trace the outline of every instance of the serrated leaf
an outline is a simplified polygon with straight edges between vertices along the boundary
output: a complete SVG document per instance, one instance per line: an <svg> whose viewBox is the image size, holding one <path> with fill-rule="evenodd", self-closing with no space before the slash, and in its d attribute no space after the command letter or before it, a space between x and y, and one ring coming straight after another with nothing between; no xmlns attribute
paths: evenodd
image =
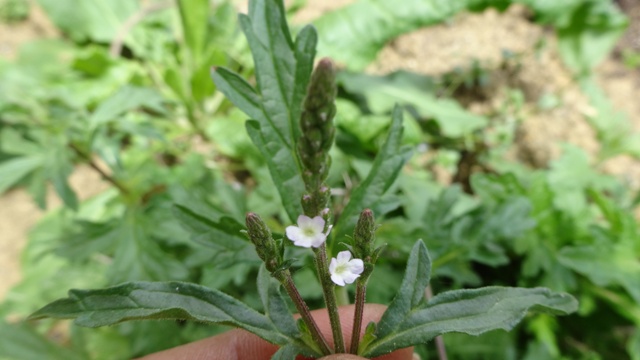
<svg viewBox="0 0 640 360"><path fill-rule="evenodd" d="M44 160L42 156L35 155L33 156L27 156L11 159L0 163L0 194L4 192L19 181L28 174L41 166Z"/></svg>
<svg viewBox="0 0 640 360"><path fill-rule="evenodd" d="M211 76L216 85L234 105L240 109L252 119L259 121L261 123L267 123L266 116L263 111L260 96L250 84L239 75L223 67L217 67L212 69Z"/></svg>
<svg viewBox="0 0 640 360"><path fill-rule="evenodd" d="M288 215L292 221L302 212L300 198L304 190L304 185L300 175L301 171L295 145L300 133L298 124L301 112L301 105L312 69L317 35L314 28L308 26L302 30L294 43L291 38L284 14L284 7L281 0L251 0L248 15L239 15L239 21L251 49L256 69L257 86L255 90L238 76L222 68L214 69L212 76L216 85L225 95L256 122L247 122L247 130L253 142L264 155L272 177Z"/></svg>
<svg viewBox="0 0 640 360"><path fill-rule="evenodd" d="M466 7L470 1L466 0L451 1L445 0L405 0L400 3L382 0L360 0L343 8L320 17L314 23L320 31L319 53L331 57L355 70L361 70L373 60L384 45L397 36L406 32L422 27L438 23L451 17Z"/></svg>
<svg viewBox="0 0 640 360"><path fill-rule="evenodd" d="M11 128L3 128L0 132L0 150L5 153L16 155L31 155L36 154L41 151L40 146L35 142L25 139L21 133Z"/></svg>
<svg viewBox="0 0 640 360"><path fill-rule="evenodd" d="M139 3L126 0L97 0L93 1L73 0L37 0L38 4L44 9L48 16L61 30L65 32L74 40L80 42L91 40L98 42L108 43L114 38L126 20L130 18L140 7ZM73 8L73 12L68 10Z"/></svg>
<svg viewBox="0 0 640 360"><path fill-rule="evenodd" d="M210 220L181 205L175 205L173 208L173 213L183 227L193 235L193 240L201 244L218 249L222 249L230 251L238 251L250 245L249 240L240 233L245 227L232 218L224 216L217 221Z"/></svg>
<svg viewBox="0 0 640 360"><path fill-rule="evenodd" d="M334 236L338 237L351 232L356 223L361 210L367 208L374 208L394 182L403 166L410 157L412 153L410 148L400 146L403 128L402 127L402 111L400 107L396 107L393 112L391 127L387 139L377 155L375 159L372 167L368 175L362 183L355 189L350 197L349 202L342 212L335 226Z"/></svg>
<svg viewBox="0 0 640 360"><path fill-rule="evenodd" d="M597 2L582 2L571 11L571 16L558 30L558 47L561 55L566 64L579 75L583 75L589 72L607 56L627 27L628 21L624 15L615 6L612 2L599 1Z"/></svg>
<svg viewBox="0 0 640 360"><path fill-rule="evenodd" d="M377 330L375 335L379 340L388 336L394 333L400 324L417 305L423 300L426 288L430 280L431 270L431 260L426 247L422 240L418 240L412 248L407 264L404 277L401 285L395 297L383 315L377 326Z"/></svg>
<svg viewBox="0 0 640 360"><path fill-rule="evenodd" d="M412 106L422 117L434 119L443 135L454 138L461 137L481 128L488 124L488 118L469 112L454 100L436 97L432 79L415 73L399 72L384 76L375 76L342 72L339 77L341 83L348 92L363 95L367 100L367 105L374 114L381 114L390 111L396 104Z"/></svg>
<svg viewBox="0 0 640 360"><path fill-rule="evenodd" d="M119 225L115 230L115 237L118 241L114 244L115 248L113 258L113 262L109 268L107 273L111 283L119 283L134 280L150 280L154 281L165 280L185 280L188 276L188 271L185 265L169 253L161 248L157 240L151 236L151 228L154 224L149 223L144 215L136 211L129 211L121 220Z"/></svg>
<svg viewBox="0 0 640 360"><path fill-rule="evenodd" d="M0 321L0 358L16 360L46 359L51 360L80 360L85 358L83 355L76 353L69 349L64 348L40 334L36 330L26 323L10 324Z"/></svg>
<svg viewBox="0 0 640 360"><path fill-rule="evenodd" d="M586 276L596 284L600 286L619 285L625 288L634 300L640 304L640 261L633 247L633 243L629 244L623 243L621 244L605 244L565 247L560 250L558 254L558 261L563 265Z"/></svg>
<svg viewBox="0 0 640 360"><path fill-rule="evenodd" d="M261 125L256 121L246 121L246 128L250 138L266 157L267 164L269 168L272 179L281 197L284 206L291 220L295 219L303 212L300 200L304 189L304 185L298 169L292 161L294 156L292 150L282 146L282 143L277 140L269 142L267 133Z"/></svg>
<svg viewBox="0 0 640 360"><path fill-rule="evenodd" d="M60 299L47 305L30 316L30 319L52 318L73 319L78 326L97 327L117 324L126 321L152 319L150 320L171 319L187 320L238 327L253 333L271 343L285 345L291 342L289 338L278 332L272 322L265 316L250 308L238 300L224 293L195 284L179 282L132 282L109 288L94 290L70 290L67 298Z"/></svg>
<svg viewBox="0 0 640 360"><path fill-rule="evenodd" d="M458 332L474 335L497 329L510 330L524 317L529 310L554 314L567 314L577 310L577 302L571 295L563 293L556 293L544 288L531 288L484 287L479 289L450 291L437 295L428 302L412 310L393 332L387 336L376 341L368 348L364 356L369 357L379 356L397 349L428 342L438 335L450 332Z"/></svg>
<svg viewBox="0 0 640 360"><path fill-rule="evenodd" d="M89 119L90 124L95 127L112 120L116 119L127 111L133 110L142 107L152 110L159 113L165 113L163 105L164 98L157 92L150 88L131 86L125 86L110 97L100 103Z"/></svg>

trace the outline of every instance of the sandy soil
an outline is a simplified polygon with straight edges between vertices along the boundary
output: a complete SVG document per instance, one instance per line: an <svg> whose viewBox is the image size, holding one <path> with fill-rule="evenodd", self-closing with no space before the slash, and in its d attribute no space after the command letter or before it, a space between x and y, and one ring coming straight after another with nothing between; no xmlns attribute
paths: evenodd
<svg viewBox="0 0 640 360"><path fill-rule="evenodd" d="M474 58L491 72L489 85L482 89L483 94L467 95L459 99L471 110L480 113L491 113L503 105L507 96L505 88L519 88L525 96L523 111L525 121L520 125L518 145L513 149L513 156L534 166L544 166L560 153L559 142L569 142L580 146L595 155L600 146L586 118L593 110L554 50L555 39L552 34L527 20L527 9L520 7L513 7L503 14L490 10L481 14L461 14L449 23L420 30L394 40L379 56L379 60L369 68L369 72L382 73L401 68L431 75L441 75L459 67L467 67ZM17 190L0 197L0 300L9 287L19 280L19 256L29 228L35 224L42 214L23 191ZM640 74L621 65L613 58L606 61L598 70L599 80L617 108L626 112L636 130L640 131L640 105L631 94L640 93ZM37 9L28 22L12 26L0 25L0 57L10 58L15 56L17 45L32 38L55 36L55 30ZM91 196L107 187L90 169L81 166L70 181L82 199ZM640 50L640 3L635 0L619 0L634 20L630 28L621 41L621 46ZM605 163L605 170L636 182L640 180L640 162L626 157L622 157ZM307 22L327 11L346 5L353 0L309 1L308 6L294 17L296 22ZM553 109L542 110L537 105L539 98L546 95L552 95L561 101ZM504 49L518 55L517 66L505 66L503 55ZM540 39L548 44L536 52L531 50ZM51 195L53 207L60 203Z"/></svg>

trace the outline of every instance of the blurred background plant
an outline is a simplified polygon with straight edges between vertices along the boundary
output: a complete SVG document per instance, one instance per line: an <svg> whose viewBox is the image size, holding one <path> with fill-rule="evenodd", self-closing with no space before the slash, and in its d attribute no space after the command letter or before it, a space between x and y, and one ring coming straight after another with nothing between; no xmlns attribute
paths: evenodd
<svg viewBox="0 0 640 360"><path fill-rule="evenodd" d="M320 56L331 56L340 64L336 146L332 151L333 167L328 179L336 209L340 210L354 185L365 180L389 127L393 105L399 102L405 113L403 144L415 150L396 183L370 206L382 222L377 238L388 245L368 293L370 302L389 302L399 281L414 238L424 238L434 260L433 292L486 285L540 286L573 293L581 302L580 313L566 317L530 316L513 333L495 332L478 337L451 334L444 337L451 359L640 359L640 159L640 110L632 95L640 86L637 59L640 43L624 40L639 27L623 13L639 18L640 6L628 1L465 0L446 2L433 0L363 1L288 2L288 13L298 25L313 20L320 33ZM187 280L220 289L258 308L261 302L251 284L259 265L254 249L240 233L246 210L259 213L276 230L293 223L282 207L263 158L245 134L246 116L225 100L209 78L210 67L223 65L250 79L254 66L234 15L244 2L219 1L39 0L35 2L0 0L0 21L7 23L47 15L55 36L23 41L15 55L0 60L0 193L27 193L45 213L28 235L21 257L21 280L5 293L0 308L0 359L129 359L225 330L181 322L135 323L89 331L61 322L21 323L21 319L43 304L63 296L65 289L103 287L131 280ZM295 277L303 296L321 302L321 293L307 259L301 254ZM0 245L10 246L11 213L21 205L4 199ZM433 345L416 349L424 359L437 358ZM25 24L1 24L3 34ZM15 256L5 252L4 272ZM498 45L483 51L482 40ZM631 79L631 87L620 86L622 79ZM79 186L69 179L89 179Z"/></svg>

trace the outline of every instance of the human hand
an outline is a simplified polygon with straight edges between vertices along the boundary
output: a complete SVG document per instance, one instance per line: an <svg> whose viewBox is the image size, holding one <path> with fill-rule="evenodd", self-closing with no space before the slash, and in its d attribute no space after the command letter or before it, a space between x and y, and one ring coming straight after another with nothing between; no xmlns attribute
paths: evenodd
<svg viewBox="0 0 640 360"><path fill-rule="evenodd" d="M139 360L269 360L278 348L255 335L243 330L232 330L225 333L195 342L146 356ZM354 310L354 305L340 307L339 312L346 344L350 344ZM312 315L328 342L333 346L330 324L326 309L312 311ZM365 304L363 316L363 326L372 321L378 322L387 307L376 304ZM413 360L413 348L405 348L375 359L382 360ZM365 359L354 355L337 354L324 357L320 360L352 360Z"/></svg>

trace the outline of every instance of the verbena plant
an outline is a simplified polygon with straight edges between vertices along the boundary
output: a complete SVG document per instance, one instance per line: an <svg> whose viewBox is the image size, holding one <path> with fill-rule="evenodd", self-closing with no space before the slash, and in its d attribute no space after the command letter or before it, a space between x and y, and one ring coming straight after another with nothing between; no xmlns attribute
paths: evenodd
<svg viewBox="0 0 640 360"><path fill-rule="evenodd" d="M132 320L156 319L191 320L205 323L230 325L249 331L280 347L273 359L293 359L299 354L314 357L347 352L367 357L375 357L402 348L424 343L443 333L458 332L476 335L495 329L511 329L530 310L556 314L566 314L577 310L577 302L572 296L542 288L483 287L478 289L446 291L426 301L425 293L430 281L431 259L424 243L419 239L412 248L400 288L378 323L362 324L367 285L379 257L384 255L383 246L374 247L376 226L372 210L366 209L388 190L410 155L410 150L400 147L403 124L401 108L395 107L389 133L367 177L351 194L348 204L339 212L334 212L330 204L330 189L326 182L331 163L329 152L335 137L335 67L330 59L320 60L313 71L317 36L313 26L304 27L293 41L285 19L282 1L254 0L249 3L249 15L240 15L240 24L250 46L255 63L257 86L253 87L240 76L224 68L215 68L212 73L216 86L252 120L246 121L246 129L252 141L264 156L288 217L298 223L286 228L285 236L274 235L264 221L255 213L247 213L245 232L263 263L258 274L257 285L264 312L259 312L235 298L217 290L186 282L129 282L118 286L96 290L71 290L68 297L51 303L31 315L31 319L51 318L74 318L77 325L92 327L111 325ZM331 323L334 347L321 334L293 280L292 271L295 261L292 255L295 246L310 249ZM341 330L336 289L354 283L356 288L352 344L346 344ZM188 226L197 227L203 224L224 234L239 227L229 218L223 217L215 221L179 205L174 212ZM281 289L290 296L300 319L296 322ZM345 251L332 251L342 245ZM360 337L364 325L364 337Z"/></svg>

